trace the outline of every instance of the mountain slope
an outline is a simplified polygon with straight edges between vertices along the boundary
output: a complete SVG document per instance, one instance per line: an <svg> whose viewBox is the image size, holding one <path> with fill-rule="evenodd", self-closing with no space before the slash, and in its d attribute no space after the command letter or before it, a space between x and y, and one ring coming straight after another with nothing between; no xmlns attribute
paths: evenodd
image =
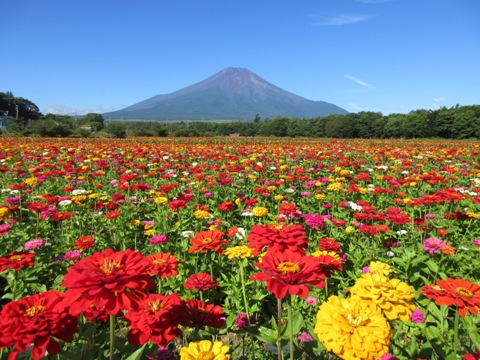
<svg viewBox="0 0 480 360"><path fill-rule="evenodd" d="M204 80L169 94L155 96L120 110L103 114L104 119L184 120L214 120L218 119L251 120L258 114L263 118L274 118L280 116L306 118L336 114L347 114L345 110L333 104L321 101L312 101L286 91L268 82L246 68L227 68Z"/></svg>

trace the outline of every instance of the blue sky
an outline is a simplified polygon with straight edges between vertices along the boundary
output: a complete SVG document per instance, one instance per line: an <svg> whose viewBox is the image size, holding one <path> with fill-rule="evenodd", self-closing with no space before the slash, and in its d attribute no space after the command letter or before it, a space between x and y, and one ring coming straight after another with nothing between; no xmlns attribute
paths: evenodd
<svg viewBox="0 0 480 360"><path fill-rule="evenodd" d="M183 0L1 0L2 16L0 36L0 91L10 91L37 104L43 113L77 114L117 110L159 94L167 94L202 80L227 67L245 67L276 86L309 99L331 102L351 112L378 111L384 114L403 113L418 109L434 109L444 106L480 104L480 0Z"/></svg>

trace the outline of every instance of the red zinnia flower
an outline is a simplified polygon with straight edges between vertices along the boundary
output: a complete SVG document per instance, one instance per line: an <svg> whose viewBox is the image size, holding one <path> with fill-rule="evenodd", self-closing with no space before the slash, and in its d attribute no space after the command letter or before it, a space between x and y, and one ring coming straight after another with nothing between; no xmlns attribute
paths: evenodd
<svg viewBox="0 0 480 360"><path fill-rule="evenodd" d="M148 265L147 273L151 275L159 275L160 278L166 278L174 276L178 274L178 272L176 269L177 265L182 262L177 261L176 255L172 255L168 252L169 253L163 253L159 252L159 253L147 255L145 259Z"/></svg>
<svg viewBox="0 0 480 360"><path fill-rule="evenodd" d="M183 322L183 318L185 311L185 305L177 294L175 293L167 296L159 294L151 294L140 301L139 310L130 310L125 314L125 318L130 326L130 330L128 334L129 343L139 346L145 344L148 340L154 344L166 346L172 340L181 335L182 333L178 326L180 322Z"/></svg>
<svg viewBox="0 0 480 360"><path fill-rule="evenodd" d="M465 317L467 312L467 310L473 314L478 314L480 307L480 286L463 279L455 279L449 278L445 280L439 280L436 284L430 285L426 285L422 287L422 294L428 298L434 300L439 305L446 305L448 306L457 305L460 316Z"/></svg>
<svg viewBox="0 0 480 360"><path fill-rule="evenodd" d="M74 216L74 213L72 212L60 212L53 214L50 218L51 220L58 221L68 220Z"/></svg>
<svg viewBox="0 0 480 360"><path fill-rule="evenodd" d="M81 236L76 240L74 244L76 249L86 250L93 247L94 245L94 241L93 237L89 236Z"/></svg>
<svg viewBox="0 0 480 360"><path fill-rule="evenodd" d="M120 211L118 210L114 210L109 212L105 215L105 219L115 220L116 219L120 216Z"/></svg>
<svg viewBox="0 0 480 360"><path fill-rule="evenodd" d="M297 211L296 206L292 203L281 203L279 207L279 213L285 215L292 215Z"/></svg>
<svg viewBox="0 0 480 360"><path fill-rule="evenodd" d="M215 277L211 276L207 273L199 273L197 274L193 274L188 277L184 285L185 289L193 289L199 291L199 290L218 289L218 283Z"/></svg>
<svg viewBox="0 0 480 360"><path fill-rule="evenodd" d="M56 339L68 342L72 341L76 332L78 331L77 318L68 314L66 310L61 304L62 297L60 292L56 291L48 291L43 293L37 294L7 303L0 312L0 348L15 346L8 359L16 359L17 355L21 352L27 351L33 343L31 355L33 359L37 360L43 357L47 350L50 355L56 355L60 350L60 346Z"/></svg>
<svg viewBox="0 0 480 360"><path fill-rule="evenodd" d="M34 265L35 253L31 252L13 252L6 256L0 258L0 272L2 272L6 269L13 269L16 271L22 270L22 267L30 267Z"/></svg>
<svg viewBox="0 0 480 360"><path fill-rule="evenodd" d="M186 310L185 317L181 324L182 326L192 327L204 330L206 326L217 328L221 328L225 324L226 320L224 316L222 307L218 305L210 304L206 304L202 301L198 301L193 299L186 299Z"/></svg>
<svg viewBox="0 0 480 360"><path fill-rule="evenodd" d="M128 249L124 251L114 252L111 248L101 252L97 252L90 256L79 261L69 269L61 285L66 288L65 299L72 305L69 311L73 314L78 314L88 309L92 304L98 309L105 308L105 314L117 314L120 310L138 308L140 300L147 295L146 290L155 288L154 278L147 274L148 267L141 253Z"/></svg>
<svg viewBox="0 0 480 360"><path fill-rule="evenodd" d="M340 245L338 242L331 238L322 238L319 243L319 245L318 245L320 250L329 251L336 252L334 253L339 253L340 251Z"/></svg>
<svg viewBox="0 0 480 360"><path fill-rule="evenodd" d="M222 202L222 203L218 205L218 209L221 211L232 211L234 208L234 203L230 201L226 202Z"/></svg>
<svg viewBox="0 0 480 360"><path fill-rule="evenodd" d="M267 225L256 225L252 227L247 239L250 242L248 246L254 249L254 255L258 255L262 251L264 247L268 247L268 251L289 252L299 252L304 254L308 244L308 240L304 228L300 225L271 224Z"/></svg>
<svg viewBox="0 0 480 360"><path fill-rule="evenodd" d="M287 292L292 295L298 295L303 298L307 296L309 292L308 286L314 286L319 288L323 288L325 284L324 280L325 276L322 265L317 258L309 256L305 256L296 252L287 251L283 252L268 252L262 258L262 262L257 262L255 265L263 271L255 274L250 277L251 280L262 281L267 281L267 290L273 293L277 299L285 298Z"/></svg>
<svg viewBox="0 0 480 360"><path fill-rule="evenodd" d="M188 249L189 254L198 251L204 253L208 251L208 250L212 250L220 254L223 254L223 251L220 247L220 245L228 244L228 241L222 239L224 233L218 230L211 231L203 231L195 233L195 237L191 238L189 242L193 245Z"/></svg>
<svg viewBox="0 0 480 360"><path fill-rule="evenodd" d="M28 203L27 206L29 209L31 211L35 213L40 213L48 208L48 206L49 205L38 202L30 202L32 203Z"/></svg>

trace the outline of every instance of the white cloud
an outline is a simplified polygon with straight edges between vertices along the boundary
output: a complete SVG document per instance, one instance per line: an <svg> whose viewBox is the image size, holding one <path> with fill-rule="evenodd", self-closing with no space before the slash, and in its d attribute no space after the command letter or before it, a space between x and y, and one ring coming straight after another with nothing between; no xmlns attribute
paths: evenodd
<svg viewBox="0 0 480 360"><path fill-rule="evenodd" d="M352 24L362 22L370 19L374 15L356 15L342 14L337 15L329 16L321 16L318 22L315 23L315 25L326 26L338 26Z"/></svg>
<svg viewBox="0 0 480 360"><path fill-rule="evenodd" d="M345 75L346 78L366 88L371 89L374 87L370 84L360 79L350 75Z"/></svg>
<svg viewBox="0 0 480 360"><path fill-rule="evenodd" d="M433 98L433 101L437 103L437 102L441 102L445 101L445 98L441 97L437 98Z"/></svg>
<svg viewBox="0 0 480 360"><path fill-rule="evenodd" d="M100 105L94 106L90 106L86 105L82 107L73 107L63 104L54 104L42 110L42 114L46 114L50 113L58 115L71 115L69 116L84 115L90 113L103 113L113 111L120 109L124 107L110 108L106 108Z"/></svg>

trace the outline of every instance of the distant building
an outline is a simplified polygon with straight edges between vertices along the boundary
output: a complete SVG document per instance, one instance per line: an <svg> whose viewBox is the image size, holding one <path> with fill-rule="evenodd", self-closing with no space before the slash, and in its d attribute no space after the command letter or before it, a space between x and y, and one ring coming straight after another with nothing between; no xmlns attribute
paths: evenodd
<svg viewBox="0 0 480 360"><path fill-rule="evenodd" d="M4 131L7 130L8 124L8 111L1 111L0 109L0 131Z"/></svg>

